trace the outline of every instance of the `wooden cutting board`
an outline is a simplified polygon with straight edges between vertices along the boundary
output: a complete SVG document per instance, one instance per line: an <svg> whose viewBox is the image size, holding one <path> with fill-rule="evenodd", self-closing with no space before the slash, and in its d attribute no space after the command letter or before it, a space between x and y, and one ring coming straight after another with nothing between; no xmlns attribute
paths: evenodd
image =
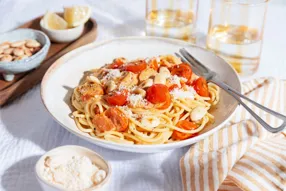
<svg viewBox="0 0 286 191"><path fill-rule="evenodd" d="M51 43L49 51L46 58L38 68L28 72L15 75L15 79L10 82L5 81L0 74L0 106L5 105L17 97L25 93L35 85L41 82L42 78L49 67L59 58L68 52L79 47L92 42L96 39L97 35L97 24L95 20L91 18L88 22L85 23L85 28L83 33L80 38L70 43ZM42 16L28 22L18 28L29 28L33 29L40 30L40 26L39 24Z"/></svg>

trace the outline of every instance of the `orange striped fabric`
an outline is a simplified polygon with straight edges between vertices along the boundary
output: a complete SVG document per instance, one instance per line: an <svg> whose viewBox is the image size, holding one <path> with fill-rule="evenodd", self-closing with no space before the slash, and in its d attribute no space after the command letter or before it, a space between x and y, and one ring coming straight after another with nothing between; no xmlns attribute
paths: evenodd
<svg viewBox="0 0 286 191"><path fill-rule="evenodd" d="M281 191L286 190L286 131L276 134L272 134L268 132L256 122L244 108L239 107L236 114L226 126L214 134L192 146L186 154L182 158L180 162L182 182L184 190L189 191L212 191L216 190L223 191ZM243 92L250 98L255 100L260 103L281 113L286 113L286 81L270 78L262 78L243 83ZM261 117L274 126L279 126L279 121L274 117L267 114L255 107L250 107Z"/></svg>

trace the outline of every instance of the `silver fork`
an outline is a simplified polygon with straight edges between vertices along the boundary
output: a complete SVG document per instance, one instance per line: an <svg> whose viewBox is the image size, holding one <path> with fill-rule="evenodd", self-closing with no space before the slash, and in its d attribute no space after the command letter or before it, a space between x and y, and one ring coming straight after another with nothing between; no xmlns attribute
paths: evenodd
<svg viewBox="0 0 286 191"><path fill-rule="evenodd" d="M218 74L213 71L212 71L201 63L196 59L188 52L183 48L178 51L182 54L175 53L175 55L179 57L184 62L188 63L192 66L192 70L199 76L203 76L206 80L214 83L223 89L233 97L251 114L264 128L270 132L275 133L277 133L281 131L285 128L286 124L286 116L283 115L268 108L267 108L256 102L243 95L225 83L220 80ZM283 122L280 126L275 128L266 123L262 118L261 118L241 100L241 98L246 100L253 104L257 107L274 116L282 120L283 120Z"/></svg>

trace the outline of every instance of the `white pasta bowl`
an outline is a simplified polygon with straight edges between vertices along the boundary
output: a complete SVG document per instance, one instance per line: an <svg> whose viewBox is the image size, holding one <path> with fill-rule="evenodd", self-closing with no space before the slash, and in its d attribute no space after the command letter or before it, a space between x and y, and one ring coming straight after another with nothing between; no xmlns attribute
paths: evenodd
<svg viewBox="0 0 286 191"><path fill-rule="evenodd" d="M64 160L64 158L70 158L74 156L85 156L89 158L92 162L94 164L98 167L106 172L106 176L104 180L98 184L89 188L85 190L88 191L101 191L108 190L108 185L111 174L111 168L108 162L103 159L100 155L93 151L84 147L73 145L65 145L67 146L63 146L55 148L49 151L42 156L37 162L35 166L35 169L36 177L41 186L44 191L55 191L64 190L63 187L58 184L53 184L46 180L43 176L44 169L45 165L45 161L46 157L56 157L61 160Z"/></svg>
<svg viewBox="0 0 286 191"><path fill-rule="evenodd" d="M241 84L238 75L230 65L212 52L196 46L191 45L186 42L178 40L154 37L124 37L100 43L87 45L74 50L57 60L48 70L43 79L41 86L41 94L44 105L58 123L72 133L82 138L100 146L112 149L132 152L147 153L158 152L178 148L185 146L190 145L199 141L210 135L225 125L228 120L233 116L239 104L229 95L225 91L221 91L220 96L220 101L210 112L215 118L215 122L206 126L197 136L186 140L172 143L156 145L139 145L119 144L93 137L86 133L81 132L77 127L74 121L70 116L73 110L70 99L72 94L72 90L77 86L85 71L100 67L107 63L110 63L115 57L125 57L130 60L132 59L150 57L161 55L172 54L184 46L191 54L208 67L218 73L221 79L239 92L241 92Z"/></svg>

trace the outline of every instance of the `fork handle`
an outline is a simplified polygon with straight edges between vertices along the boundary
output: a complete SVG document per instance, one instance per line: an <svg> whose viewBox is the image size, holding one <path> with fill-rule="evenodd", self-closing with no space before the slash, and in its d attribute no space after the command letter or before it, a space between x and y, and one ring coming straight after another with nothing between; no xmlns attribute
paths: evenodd
<svg viewBox="0 0 286 191"><path fill-rule="evenodd" d="M275 133L281 132L285 127L286 125L286 116L285 116L266 107L250 99L244 95L235 90L223 82L220 82L222 81L215 79L209 80L214 83L223 89L228 93L234 97L253 117L267 130L270 132ZM279 127L275 128L266 123L262 118L261 118L250 108L240 99L242 98L248 101L257 107L274 116L282 120L283 120L283 122Z"/></svg>

